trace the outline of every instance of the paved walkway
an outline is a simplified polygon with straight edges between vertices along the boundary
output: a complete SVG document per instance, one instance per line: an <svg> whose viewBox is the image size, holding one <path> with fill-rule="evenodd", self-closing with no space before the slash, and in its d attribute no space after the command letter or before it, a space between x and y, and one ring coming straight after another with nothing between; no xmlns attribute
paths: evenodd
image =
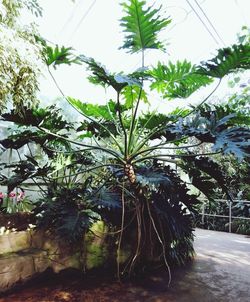
<svg viewBox="0 0 250 302"><path fill-rule="evenodd" d="M174 270L170 287L171 288L167 288L168 275L166 270L157 273L132 283L119 284L113 281L101 283L93 278L91 287L83 283L79 288L79 280L74 286L74 281L66 280L68 282L52 282L48 280L41 284L37 284L31 287L27 286L21 290L0 300L0 302L98 302L187 302L250 302L250 238L246 236L198 229L195 231L196 237L195 243L196 255L195 260L186 267ZM59 298L59 294L66 298Z"/></svg>
<svg viewBox="0 0 250 302"><path fill-rule="evenodd" d="M195 249L197 254L195 260L185 271L181 270L177 271L174 277L171 288L169 293L172 301L183 302L250 302L250 237L248 236L197 229L196 232ZM157 301L164 301L163 296L162 299ZM166 301L168 301L166 294Z"/></svg>

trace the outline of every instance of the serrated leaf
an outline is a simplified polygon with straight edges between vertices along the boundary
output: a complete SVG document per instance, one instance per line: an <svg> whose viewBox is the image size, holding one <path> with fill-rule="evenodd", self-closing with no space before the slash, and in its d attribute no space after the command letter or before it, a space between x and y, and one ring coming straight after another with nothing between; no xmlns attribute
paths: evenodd
<svg viewBox="0 0 250 302"><path fill-rule="evenodd" d="M68 129L72 128L72 124L67 122L61 114L60 110L53 105L45 108L23 108L25 109L22 114L20 114L14 110L12 110L8 113L2 114L0 120L2 120L16 123L19 126L41 126L49 130L56 130L58 131L64 129Z"/></svg>
<svg viewBox="0 0 250 302"><path fill-rule="evenodd" d="M127 86L122 90L122 94L124 98L125 102L124 105L124 109L131 109L135 103L138 99L140 93L140 99L146 104L148 104L149 103L147 95L144 89L140 89L142 88L138 86Z"/></svg>
<svg viewBox="0 0 250 302"><path fill-rule="evenodd" d="M191 157L185 158L183 159L184 163L184 165L180 166L188 173L192 172L191 174L195 175L194 169L195 170L199 170L203 172L207 175L211 177L211 180L213 180L217 182L219 186L227 195L229 199L231 199L231 195L229 191L230 189L228 186L228 178L219 164L212 159L204 156L200 156L202 157ZM197 179L196 184L202 185L198 181ZM211 188L215 185L210 184ZM204 187L202 190L205 191ZM201 172L195 172L199 174L199 173ZM203 177L205 176L201 176L201 178ZM207 181L209 181L208 178Z"/></svg>
<svg viewBox="0 0 250 302"><path fill-rule="evenodd" d="M213 149L216 151L219 150L223 150L223 153L226 154L230 153L235 155L240 161L244 159L245 158L250 157L250 129L241 127L235 127L227 129L217 134L216 139Z"/></svg>

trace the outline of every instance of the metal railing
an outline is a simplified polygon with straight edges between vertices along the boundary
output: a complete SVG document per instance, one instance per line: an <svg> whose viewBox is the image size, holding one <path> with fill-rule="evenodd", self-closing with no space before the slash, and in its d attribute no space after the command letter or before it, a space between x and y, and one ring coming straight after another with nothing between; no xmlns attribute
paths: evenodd
<svg viewBox="0 0 250 302"><path fill-rule="evenodd" d="M228 205L229 211L229 215L226 215L206 213L206 204L210 203L209 202L208 200L201 200L203 201L202 208L202 212L198 214L201 215L201 223L204 227L205 223L205 217L213 217L224 218L228 218L228 232L231 233L232 231L232 220L234 219L249 220L250 222L250 217L238 216L233 216L232 213L232 207L233 203L245 203L250 205L250 201L246 200L244 200L236 199L232 201L223 199L215 199L215 201L220 202L227 203Z"/></svg>

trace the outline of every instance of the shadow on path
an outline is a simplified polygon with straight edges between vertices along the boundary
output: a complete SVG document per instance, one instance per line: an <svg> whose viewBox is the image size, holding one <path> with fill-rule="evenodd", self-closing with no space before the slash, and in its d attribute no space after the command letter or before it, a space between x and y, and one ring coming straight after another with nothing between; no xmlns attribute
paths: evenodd
<svg viewBox="0 0 250 302"><path fill-rule="evenodd" d="M216 301L227 302L250 302L250 239L245 236L241 235L197 229L195 233L196 237L194 245L196 252L196 257L193 263L184 270L180 269L175 272L171 287L166 296L166 302L168 296L175 301L182 302L212 302ZM157 301L164 301L164 296Z"/></svg>

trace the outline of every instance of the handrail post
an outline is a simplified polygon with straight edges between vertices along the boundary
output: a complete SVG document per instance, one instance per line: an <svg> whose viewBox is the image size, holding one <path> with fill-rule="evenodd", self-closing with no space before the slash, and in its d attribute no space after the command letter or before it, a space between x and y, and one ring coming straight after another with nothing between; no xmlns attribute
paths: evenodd
<svg viewBox="0 0 250 302"><path fill-rule="evenodd" d="M229 233L231 233L232 229L232 202L230 199L229 204Z"/></svg>

